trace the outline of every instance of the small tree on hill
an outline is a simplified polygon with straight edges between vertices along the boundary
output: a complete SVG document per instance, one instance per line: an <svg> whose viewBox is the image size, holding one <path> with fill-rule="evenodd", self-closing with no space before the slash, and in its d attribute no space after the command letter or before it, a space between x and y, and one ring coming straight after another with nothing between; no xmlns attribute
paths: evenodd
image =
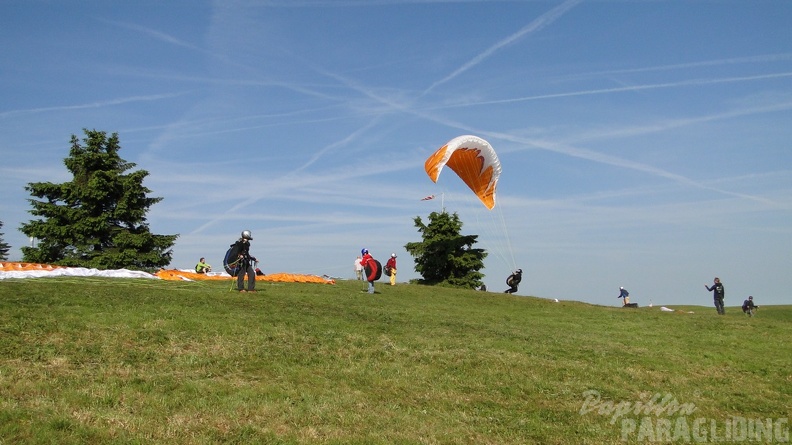
<svg viewBox="0 0 792 445"><path fill-rule="evenodd" d="M484 268L483 261L487 254L485 250L471 247L476 243L478 235L461 235L462 223L457 213L449 214L445 212L432 212L429 216L429 223L425 225L419 216L414 219L415 226L422 235L423 242L412 242L405 245L406 250L415 258L415 270L424 278L418 281L427 284L439 284L457 287L474 288L481 286L484 275L479 271Z"/></svg>
<svg viewBox="0 0 792 445"><path fill-rule="evenodd" d="M0 232L0 260L7 260L8 258L8 251L10 250L10 246L6 243L4 242L3 237L4 233ZM0 222L0 228L4 227L3 226L3 222L1 220Z"/></svg>
<svg viewBox="0 0 792 445"><path fill-rule="evenodd" d="M74 177L71 181L60 184L48 182L30 183L24 188L40 200L28 199L33 208L29 213L40 218L21 225L20 229L25 235L38 239L38 246L22 248L24 261L104 269L126 268L139 269L154 269L168 265L172 257L171 249L178 235L158 235L150 233L146 218L147 209L163 199L146 197L151 191L142 185L149 172L142 170L125 173L136 165L121 158L118 154L120 147L118 135L114 133L109 137L103 132L85 129L84 146L76 136L72 134L70 155L63 162Z"/></svg>

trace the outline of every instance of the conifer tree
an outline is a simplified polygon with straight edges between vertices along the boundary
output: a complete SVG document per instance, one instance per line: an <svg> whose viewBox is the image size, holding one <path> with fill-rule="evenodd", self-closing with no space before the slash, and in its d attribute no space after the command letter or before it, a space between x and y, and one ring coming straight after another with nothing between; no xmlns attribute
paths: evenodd
<svg viewBox="0 0 792 445"><path fill-rule="evenodd" d="M487 254L485 250L473 247L479 235L461 235L462 224L457 213L450 214L444 211L439 213L433 211L429 216L429 223L425 224L419 216L414 219L415 226L422 235L423 241L407 243L404 248L415 258L415 270L424 278L418 281L425 284L436 284L475 289L481 286L484 275L480 271L484 266L483 261Z"/></svg>
<svg viewBox="0 0 792 445"><path fill-rule="evenodd" d="M10 246L6 243L4 242L3 237L4 233L0 232L0 260L4 260L3 261L8 259L8 251L10 250ZM0 228L4 227L3 226L3 222L1 220L0 222Z"/></svg>
<svg viewBox="0 0 792 445"><path fill-rule="evenodd" d="M144 170L129 171L136 165L123 160L118 153L121 148L117 133L107 136L105 132L84 129L85 136L81 142L74 134L71 138L71 150L64 162L73 179L61 184L46 182L30 183L24 188L38 199L28 199L32 206L31 214L39 218L22 225L20 229L25 235L37 239L37 246L22 248L23 261L105 269L123 268L151 270L168 265L172 257L171 249L178 235L157 235L150 232L146 217L149 207L163 199L146 196L152 191L142 185L148 172Z"/></svg>

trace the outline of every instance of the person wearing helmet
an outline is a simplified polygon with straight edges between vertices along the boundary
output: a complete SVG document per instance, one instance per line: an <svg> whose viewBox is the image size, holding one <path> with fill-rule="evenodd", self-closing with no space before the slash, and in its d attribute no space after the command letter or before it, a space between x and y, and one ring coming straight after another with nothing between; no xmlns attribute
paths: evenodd
<svg viewBox="0 0 792 445"><path fill-rule="evenodd" d="M250 246L250 241L253 240L251 232L247 230L242 231L240 239L235 243L238 248L239 255L238 255L240 267L240 270L237 276L237 290L240 292L256 292L255 286L256 282L256 273L254 265L257 261L257 259L249 254ZM244 285L246 274L248 282L247 290L246 291Z"/></svg>
<svg viewBox="0 0 792 445"><path fill-rule="evenodd" d="M752 316L755 311L759 306L755 305L752 296L749 296L748 299L744 300L742 307L743 312L750 317L752 317Z"/></svg>
<svg viewBox="0 0 792 445"><path fill-rule="evenodd" d="M364 275L366 275L366 280L368 283L368 287L367 291L370 295L375 293L374 282L369 276L368 272L371 270L372 266L369 262L374 262L374 259L367 249L363 248L361 251L362 256L361 263L364 267ZM376 264L372 267L376 268Z"/></svg>
<svg viewBox="0 0 792 445"><path fill-rule="evenodd" d="M386 262L385 269L385 274L390 276L390 285L393 286L396 284L396 275L397 271L396 266L396 261L397 255L394 253L392 253L390 259Z"/></svg>
<svg viewBox="0 0 792 445"><path fill-rule="evenodd" d="M518 269L506 279L506 284L511 287L503 293L513 293L517 292L519 283L521 282L522 276L522 269Z"/></svg>

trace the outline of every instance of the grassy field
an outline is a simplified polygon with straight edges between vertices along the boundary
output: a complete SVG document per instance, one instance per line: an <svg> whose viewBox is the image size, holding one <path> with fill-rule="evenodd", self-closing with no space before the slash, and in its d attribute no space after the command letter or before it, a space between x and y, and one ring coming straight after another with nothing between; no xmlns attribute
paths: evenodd
<svg viewBox="0 0 792 445"><path fill-rule="evenodd" d="M759 434L769 442L788 441L792 394L792 306L762 307L754 318L745 317L738 308L729 307L724 317L707 307L680 308L694 313L662 312L657 308L623 309L500 294L411 285L387 286L381 282L374 297L361 292L363 283L343 280L334 285L260 283L256 295L230 292L228 283L83 278L0 280L0 444L35 443L165 443L188 444L233 443L414 444L578 444L747 441Z"/></svg>

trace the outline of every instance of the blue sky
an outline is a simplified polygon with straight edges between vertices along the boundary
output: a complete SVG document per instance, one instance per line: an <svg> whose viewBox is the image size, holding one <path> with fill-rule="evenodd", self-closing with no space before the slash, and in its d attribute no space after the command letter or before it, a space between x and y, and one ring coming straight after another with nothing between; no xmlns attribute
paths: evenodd
<svg viewBox="0 0 792 445"><path fill-rule="evenodd" d="M484 280L490 290L502 292L511 269L521 267L525 274L518 294L617 305L618 286L625 286L639 305L711 304L711 294L703 288L717 275L725 282L727 307L753 295L759 305L790 303L787 276L792 267L792 2L785 0L709 0L435 1L409 0L85 1L63 2L30 0L0 2L1 73L0 94L0 222L13 259L21 259L19 248L29 241L16 229L31 218L27 182L70 180L62 160L68 155L70 136L87 128L120 134L122 157L150 173L144 184L163 199L148 214L153 233L178 235L172 267L191 268L202 255L217 267L227 247L246 228L254 234L252 249L265 273L290 272L351 277L354 258L364 246L383 261L392 252L398 253L400 282L417 276L404 244L421 239L412 221L442 207L461 216L464 233L480 235L478 247L488 249ZM461 134L475 134L491 142L503 163L495 210L488 212L448 169L434 185L423 172L423 160L447 141Z"/></svg>

